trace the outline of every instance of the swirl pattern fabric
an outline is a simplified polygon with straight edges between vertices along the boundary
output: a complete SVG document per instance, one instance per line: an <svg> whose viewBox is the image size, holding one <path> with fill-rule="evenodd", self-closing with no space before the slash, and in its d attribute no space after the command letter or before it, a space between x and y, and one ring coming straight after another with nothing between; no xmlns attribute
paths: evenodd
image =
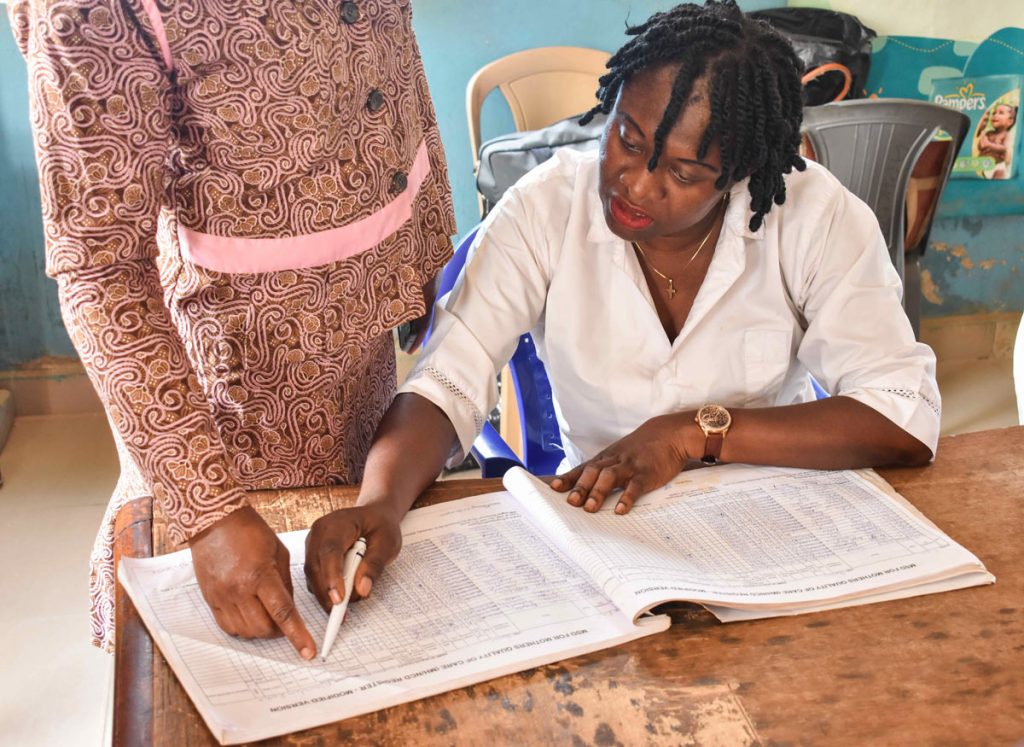
<svg viewBox="0 0 1024 747"><path fill-rule="evenodd" d="M183 0L13 0L8 7L16 39L29 64L31 113L40 177L48 273L57 279L65 322L113 425L123 472L95 546L92 569L94 639L108 650L113 643L111 526L118 507L140 495L152 494L168 517L172 538L183 542L245 503L244 490L359 481L373 431L395 392L392 327L426 312L421 289L450 256L454 221L444 156L406 0L359 0L356 22L344 22L339 2L274 0ZM371 217L399 194L421 143L425 143L431 169L413 199L412 219L371 248L328 265L261 273L222 274L192 264L182 257L178 228L226 239L301 237L330 231Z"/></svg>

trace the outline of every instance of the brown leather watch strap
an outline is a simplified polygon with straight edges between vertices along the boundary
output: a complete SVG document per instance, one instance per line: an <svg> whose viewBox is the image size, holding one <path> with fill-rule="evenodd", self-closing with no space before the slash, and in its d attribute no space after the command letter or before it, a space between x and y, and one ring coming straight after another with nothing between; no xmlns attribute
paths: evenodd
<svg viewBox="0 0 1024 747"><path fill-rule="evenodd" d="M724 433L711 433L705 435L705 447L704 454L701 459L703 463L711 465L716 464L720 458L724 442Z"/></svg>

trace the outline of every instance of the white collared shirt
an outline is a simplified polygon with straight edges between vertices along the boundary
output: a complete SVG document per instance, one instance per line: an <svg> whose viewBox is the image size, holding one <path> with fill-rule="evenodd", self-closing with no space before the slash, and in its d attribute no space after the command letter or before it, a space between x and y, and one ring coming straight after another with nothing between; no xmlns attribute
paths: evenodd
<svg viewBox="0 0 1024 747"><path fill-rule="evenodd" d="M784 405L814 400L808 372L830 393L850 397L875 409L935 451L939 432L940 400L935 377L935 357L929 347L916 341L900 302L901 287L873 212L817 163L786 177L786 204L773 207L758 232L750 231L748 181L734 185L713 259L681 332L670 342L662 326L641 268L631 246L608 229L598 194L598 154L563 149L512 187L484 222L457 285L436 307L434 330L421 359L399 391L420 394L441 408L453 423L464 454L497 401L496 377L523 333L530 332L549 374L566 458L563 467L577 465L655 416L717 403L732 408Z"/></svg>

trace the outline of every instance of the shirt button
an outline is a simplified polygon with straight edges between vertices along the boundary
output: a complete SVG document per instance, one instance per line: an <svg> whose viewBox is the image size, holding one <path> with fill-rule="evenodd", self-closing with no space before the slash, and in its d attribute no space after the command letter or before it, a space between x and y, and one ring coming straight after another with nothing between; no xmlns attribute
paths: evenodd
<svg viewBox="0 0 1024 747"><path fill-rule="evenodd" d="M347 0L341 4L341 20L346 24L350 25L356 23L360 18L360 10L358 5L350 0Z"/></svg>
<svg viewBox="0 0 1024 747"><path fill-rule="evenodd" d="M373 89L368 96L366 106L371 113L379 112L385 106L385 98L382 92L377 89Z"/></svg>
<svg viewBox="0 0 1024 747"><path fill-rule="evenodd" d="M408 186L408 177L406 173L399 171L394 174L391 180L391 191L396 194L404 192Z"/></svg>

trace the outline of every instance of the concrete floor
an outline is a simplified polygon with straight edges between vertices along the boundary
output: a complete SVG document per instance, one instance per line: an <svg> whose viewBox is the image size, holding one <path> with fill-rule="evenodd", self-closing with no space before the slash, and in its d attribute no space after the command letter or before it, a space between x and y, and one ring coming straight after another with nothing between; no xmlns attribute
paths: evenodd
<svg viewBox="0 0 1024 747"><path fill-rule="evenodd" d="M33 747L37 745L96 745L108 743L112 658L88 645L87 560L91 543L117 475L116 457L105 419L97 414L19 417L0 456L0 468L7 483L0 489L0 503L4 517L0 527L0 599L0 660L3 664L0 682L0 744ZM943 399L943 433L952 433L1014 425L1017 421L1010 360L955 361L938 369ZM400 367L404 373L410 361L402 360Z"/></svg>
<svg viewBox="0 0 1024 747"><path fill-rule="evenodd" d="M0 568L0 658L3 674L0 678L0 744L30 747L37 745L97 745L105 743L114 658L89 645L87 583L89 550L117 477L117 460L105 417L99 414L18 418L0 458L5 484L0 490Z"/></svg>

